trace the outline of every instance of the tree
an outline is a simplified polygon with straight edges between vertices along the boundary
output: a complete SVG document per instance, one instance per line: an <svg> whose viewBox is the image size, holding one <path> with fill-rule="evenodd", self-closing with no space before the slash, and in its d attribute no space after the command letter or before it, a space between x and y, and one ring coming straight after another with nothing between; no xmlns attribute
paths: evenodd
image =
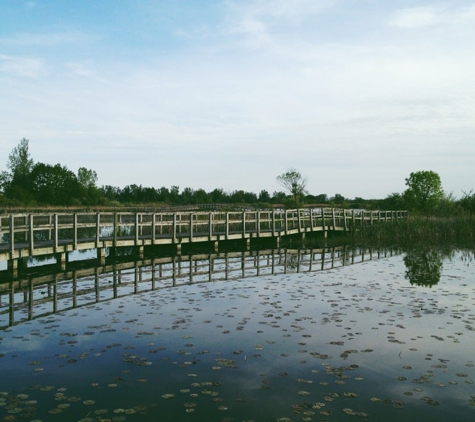
<svg viewBox="0 0 475 422"><path fill-rule="evenodd" d="M0 175L0 188L10 197L14 196L15 191L28 191L28 180L34 164L33 160L30 156L29 149L29 140L24 138L23 138L18 145L18 146L13 149L9 155L6 166L9 171L3 171Z"/></svg>
<svg viewBox="0 0 475 422"><path fill-rule="evenodd" d="M68 205L77 204L82 193L82 187L79 183L75 174L66 167L59 164L53 166L48 164L41 163L37 163L33 168L30 175L31 190L36 200L40 203L52 205Z"/></svg>
<svg viewBox="0 0 475 422"><path fill-rule="evenodd" d="M96 188L96 184L98 179L97 173L93 170L88 169L84 167L82 167L78 169L78 171L77 178L79 183L86 189L92 188Z"/></svg>
<svg viewBox="0 0 475 422"><path fill-rule="evenodd" d="M433 211L437 206L444 196L444 194L441 183L440 177L435 171L420 171L416 172L412 172L409 177L405 179L405 183L408 188L404 193L403 196L406 202L411 209L425 213Z"/></svg>
<svg viewBox="0 0 475 422"><path fill-rule="evenodd" d="M295 208L299 208L302 206L305 195L307 193L306 189L307 179L303 177L300 172L295 169L291 169L277 177L277 182L289 192L291 196L291 201L290 205Z"/></svg>

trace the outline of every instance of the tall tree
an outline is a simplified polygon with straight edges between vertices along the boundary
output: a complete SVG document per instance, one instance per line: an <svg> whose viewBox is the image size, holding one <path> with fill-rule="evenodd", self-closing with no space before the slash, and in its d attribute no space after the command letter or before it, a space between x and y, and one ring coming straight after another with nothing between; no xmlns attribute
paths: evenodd
<svg viewBox="0 0 475 422"><path fill-rule="evenodd" d="M86 189L93 188L95 189L98 178L96 171L88 169L84 167L80 167L78 170L77 178L79 183Z"/></svg>
<svg viewBox="0 0 475 422"><path fill-rule="evenodd" d="M405 181L407 188L403 195L406 202L411 209L424 213L433 211L441 201L444 195L440 177L435 171L419 171L417 172L412 172L409 177L405 179Z"/></svg>
<svg viewBox="0 0 475 422"><path fill-rule="evenodd" d="M15 192L22 191L28 191L29 177L30 174L34 165L33 159L31 158L29 150L29 139L23 138L15 148L10 152L6 166L9 171L3 171L0 175L0 188L10 197L15 197Z"/></svg>
<svg viewBox="0 0 475 422"><path fill-rule="evenodd" d="M291 201L290 205L295 208L300 208L303 203L306 192L307 193L306 189L307 179L302 176L300 172L295 169L291 169L277 177L277 182L289 192L291 196Z"/></svg>

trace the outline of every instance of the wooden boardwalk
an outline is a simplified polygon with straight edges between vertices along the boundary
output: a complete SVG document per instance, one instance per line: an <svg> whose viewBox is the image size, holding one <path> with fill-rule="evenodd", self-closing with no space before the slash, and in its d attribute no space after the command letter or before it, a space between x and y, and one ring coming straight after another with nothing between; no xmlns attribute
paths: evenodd
<svg viewBox="0 0 475 422"><path fill-rule="evenodd" d="M106 248L137 247L139 255L143 255L144 247L156 245L175 245L178 254L183 244L206 242L212 242L216 251L220 241L243 240L249 245L252 239L274 238L278 246L282 236L297 235L319 232L326 236L328 232L356 230L368 224L375 224L395 219L407 218L407 211L371 211L322 208L314 209L259 211L153 213L149 212L58 213L0 214L0 262L7 261L9 268L15 271L24 258L45 256L55 254L59 263L67 263L68 253L73 251L96 249L98 259L104 259Z"/></svg>

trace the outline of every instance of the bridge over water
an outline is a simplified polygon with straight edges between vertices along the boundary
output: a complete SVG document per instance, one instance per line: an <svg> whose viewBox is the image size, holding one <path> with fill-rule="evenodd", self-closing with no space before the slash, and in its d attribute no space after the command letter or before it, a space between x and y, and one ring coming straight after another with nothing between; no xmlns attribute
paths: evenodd
<svg viewBox="0 0 475 422"><path fill-rule="evenodd" d="M368 224L377 224L396 219L407 218L407 211L372 211L326 208L313 209L251 211L183 212L166 213L140 212L93 212L21 213L0 215L0 262L7 262L8 269L15 273L25 260L32 257L43 257L54 254L58 263L65 268L70 252L95 249L99 260L104 261L107 250L124 247L135 247L139 256L143 256L145 246L175 245L177 254L181 253L182 245L187 244L209 242L217 252L219 243L229 241L244 241L247 247L253 241L261 239L273 239L278 247L283 236L298 235L304 237L308 233L321 233L326 237L329 232L346 232L358 229Z"/></svg>

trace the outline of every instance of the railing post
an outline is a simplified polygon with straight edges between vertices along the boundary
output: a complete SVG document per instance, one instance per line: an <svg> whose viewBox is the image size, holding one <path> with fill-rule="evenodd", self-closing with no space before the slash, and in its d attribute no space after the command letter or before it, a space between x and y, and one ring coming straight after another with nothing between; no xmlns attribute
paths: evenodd
<svg viewBox="0 0 475 422"><path fill-rule="evenodd" d="M10 235L10 259L13 259L14 257L14 215L10 215L9 223Z"/></svg>
<svg viewBox="0 0 475 422"><path fill-rule="evenodd" d="M289 234L288 233L288 210L285 210L285 235Z"/></svg>
<svg viewBox="0 0 475 422"><path fill-rule="evenodd" d="M209 214L209 240L211 241L213 233L213 214L211 211Z"/></svg>
<svg viewBox="0 0 475 422"><path fill-rule="evenodd" d="M156 232L156 215L154 212L152 215L152 237L151 242L153 246L155 244Z"/></svg>
<svg viewBox="0 0 475 422"><path fill-rule="evenodd" d="M118 231L119 227L118 226L118 214L116 211L114 214L114 226L113 231L114 229L113 238L113 244L115 248L117 244Z"/></svg>
<svg viewBox="0 0 475 422"><path fill-rule="evenodd" d="M355 211L353 210L351 211L352 215L352 229L354 233L355 230Z"/></svg>
<svg viewBox="0 0 475 422"><path fill-rule="evenodd" d="M337 230L336 229L336 223L335 214L335 210L336 209L332 208L332 219L333 231Z"/></svg>
<svg viewBox="0 0 475 422"><path fill-rule="evenodd" d="M34 218L33 214L29 214L28 218L29 234L29 241L30 257L33 253L34 247Z"/></svg>
<svg viewBox="0 0 475 422"><path fill-rule="evenodd" d="M347 222L347 218L346 218L347 216L346 211L347 210L343 209L343 213L344 225L344 230L345 232L348 231Z"/></svg>
<svg viewBox="0 0 475 422"><path fill-rule="evenodd" d="M100 213L96 213L96 239L95 244L96 242L96 248L99 248L100 240Z"/></svg>
<svg viewBox="0 0 475 422"><path fill-rule="evenodd" d="M322 225L323 231L325 234L326 230L325 217L324 210L326 209L322 208L321 207L322 221Z"/></svg>
<svg viewBox="0 0 475 422"><path fill-rule="evenodd" d="M189 219L190 231L190 243L194 242L193 241L193 213L190 213Z"/></svg>
<svg viewBox="0 0 475 422"><path fill-rule="evenodd" d="M138 245L139 241L139 212L135 213L135 245Z"/></svg>
<svg viewBox="0 0 475 422"><path fill-rule="evenodd" d="M173 243L176 243L177 241L176 234L177 236L177 215L175 212L173 215L173 230L172 228Z"/></svg>
<svg viewBox="0 0 475 422"><path fill-rule="evenodd" d="M256 211L256 216L257 232L257 237L260 237L260 211Z"/></svg>
<svg viewBox="0 0 475 422"><path fill-rule="evenodd" d="M77 248L78 239L77 238L77 213L74 213L73 216L73 249L76 250Z"/></svg>
<svg viewBox="0 0 475 422"><path fill-rule="evenodd" d="M313 213L313 208L310 208L310 229L312 233L314 230Z"/></svg>
<svg viewBox="0 0 475 422"><path fill-rule="evenodd" d="M226 221L225 226L226 224L225 231L225 239L228 240L229 234L229 212L226 212Z"/></svg>
<svg viewBox="0 0 475 422"><path fill-rule="evenodd" d="M58 214L54 214L54 245L55 253L58 248L59 239L58 226Z"/></svg>
<svg viewBox="0 0 475 422"><path fill-rule="evenodd" d="M276 235L276 227L275 214L275 210L273 210L272 213L272 236L275 237Z"/></svg>
<svg viewBox="0 0 475 422"><path fill-rule="evenodd" d="M298 232L301 233L301 214L300 209L297 209L297 216L298 228Z"/></svg>

